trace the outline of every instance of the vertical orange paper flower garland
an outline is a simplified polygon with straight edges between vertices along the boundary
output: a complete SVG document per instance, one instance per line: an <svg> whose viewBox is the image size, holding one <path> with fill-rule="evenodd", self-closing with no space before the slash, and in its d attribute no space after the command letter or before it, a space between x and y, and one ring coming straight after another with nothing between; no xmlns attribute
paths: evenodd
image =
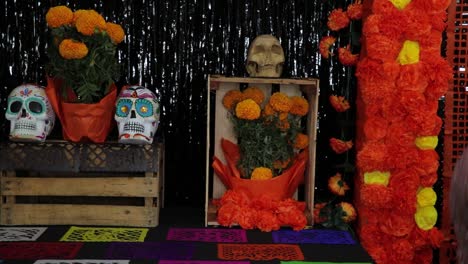
<svg viewBox="0 0 468 264"><path fill-rule="evenodd" d="M442 0L427 1L423 0L375 0L368 2L370 12L365 18L363 28L364 51L358 65L356 75L358 79L358 100L357 169L359 177L356 182L357 193L356 206L360 217L357 231L363 245L377 263L432 263L432 248L438 247L442 238L440 231L435 226L437 219L437 212L434 207L437 197L432 187L437 179L438 155L435 150L437 143L437 136L441 128L441 119L437 116L438 99L447 91L452 72L447 62L440 55L442 33L445 27L445 11L450 1Z"/></svg>

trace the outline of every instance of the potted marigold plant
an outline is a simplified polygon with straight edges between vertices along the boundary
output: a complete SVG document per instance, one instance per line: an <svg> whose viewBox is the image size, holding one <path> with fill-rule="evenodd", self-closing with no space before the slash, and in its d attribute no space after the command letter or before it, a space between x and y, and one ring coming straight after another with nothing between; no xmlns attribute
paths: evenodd
<svg viewBox="0 0 468 264"><path fill-rule="evenodd" d="M56 6L50 8L46 15L46 22L50 30L51 40L47 50L49 62L46 68L48 76L48 85L46 91L54 109L62 124L64 138L73 141L83 141L104 142L110 130L113 117L114 104L117 96L117 90L114 83L119 77L119 64L116 55L117 45L122 42L125 36L124 31L120 25L108 22L98 13L94 10L81 10L73 11L66 6Z"/></svg>
<svg viewBox="0 0 468 264"><path fill-rule="evenodd" d="M300 96L289 96L281 92L273 93L267 100L261 89L254 87L249 87L243 91L235 90L228 91L223 99L223 105L228 111L238 141L237 145L223 138L221 144L227 162L226 166L215 156L213 164L214 171L228 190L219 202L218 221L221 225L228 226L236 222L244 228L250 228L257 227L264 231L268 231L278 229L280 225L289 225L298 230L303 228L307 222L303 212L306 204L290 199L303 179L307 157L308 136L302 133L301 118L309 113L309 105L306 99ZM243 194L232 194L240 191Z"/></svg>

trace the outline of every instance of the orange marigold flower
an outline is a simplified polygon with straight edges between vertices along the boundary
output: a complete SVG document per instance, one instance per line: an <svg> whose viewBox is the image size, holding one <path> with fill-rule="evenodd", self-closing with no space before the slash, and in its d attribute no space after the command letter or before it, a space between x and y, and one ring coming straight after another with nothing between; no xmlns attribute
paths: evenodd
<svg viewBox="0 0 468 264"><path fill-rule="evenodd" d="M341 202L339 205L345 214L342 218L344 222L350 222L356 219L357 216L356 211L352 204L345 202Z"/></svg>
<svg viewBox="0 0 468 264"><path fill-rule="evenodd" d="M299 149L303 149L307 147L309 143L309 139L308 136L302 133L298 133L295 139L294 146L295 148Z"/></svg>
<svg viewBox="0 0 468 264"><path fill-rule="evenodd" d="M335 43L336 39L335 37L329 36L325 36L320 40L319 47L319 51L322 57L326 59L327 59L333 54L330 50L333 44Z"/></svg>
<svg viewBox="0 0 468 264"><path fill-rule="evenodd" d="M273 176L271 169L264 167L258 167L254 169L251 176L251 180L267 180L272 178Z"/></svg>
<svg viewBox="0 0 468 264"><path fill-rule="evenodd" d="M244 97L244 99L250 99L254 100L257 104L261 105L262 104L265 97L264 93L259 88L255 87L247 87L242 93Z"/></svg>
<svg viewBox="0 0 468 264"><path fill-rule="evenodd" d="M346 192L346 191L350 189L346 182L342 179L342 175L340 173L336 173L335 175L329 178L328 183L328 187L331 192L335 194L340 196L344 196Z"/></svg>
<svg viewBox="0 0 468 264"><path fill-rule="evenodd" d="M289 129L290 128L290 124L288 120L286 119L284 120L280 120L279 124L277 126L281 131L285 131Z"/></svg>
<svg viewBox="0 0 468 264"><path fill-rule="evenodd" d="M94 10L86 10L88 11L84 12L78 16L75 25L76 23L76 28L78 32L83 33L81 34L89 36L93 34L94 34L95 30L105 30L106 28L106 22L102 16Z"/></svg>
<svg viewBox="0 0 468 264"><path fill-rule="evenodd" d="M350 105L349 103L343 96L331 95L329 98L330 103L334 109L338 112L343 112L347 111L350 107Z"/></svg>
<svg viewBox="0 0 468 264"><path fill-rule="evenodd" d="M348 47L338 49L338 56L340 63L346 66L353 66L357 64L359 58L359 54L352 54L350 50L350 45L346 46Z"/></svg>
<svg viewBox="0 0 468 264"><path fill-rule="evenodd" d="M109 36L114 43L118 44L122 42L125 36L125 34L123 28L119 25L114 23L108 22L106 24L106 31Z"/></svg>
<svg viewBox="0 0 468 264"><path fill-rule="evenodd" d="M70 39L65 39L60 43L59 48L59 52L62 57L66 59L80 59L84 57L88 54L88 49L86 45L87 44Z"/></svg>
<svg viewBox="0 0 468 264"><path fill-rule="evenodd" d="M270 98L269 103L275 111L282 112L289 112L291 108L292 104L292 103L289 97L285 94L281 92L275 92Z"/></svg>
<svg viewBox="0 0 468 264"><path fill-rule="evenodd" d="M290 159L286 159L288 160L280 161L282 160L277 160L273 162L273 168L276 169L282 169L286 168L289 164L290 163Z"/></svg>
<svg viewBox="0 0 468 264"><path fill-rule="evenodd" d="M264 117L265 116L271 116L275 114L276 113L272 107L271 105L267 104L266 104L263 110Z"/></svg>
<svg viewBox="0 0 468 264"><path fill-rule="evenodd" d="M347 151L353 147L353 145L352 141L345 141L338 139L334 138L330 138L329 142L331 147L335 153L340 154L341 154Z"/></svg>
<svg viewBox="0 0 468 264"><path fill-rule="evenodd" d="M352 20L358 20L362 19L363 10L363 6L360 0L359 0L354 3L349 5L346 12L347 16Z"/></svg>
<svg viewBox="0 0 468 264"><path fill-rule="evenodd" d="M243 93L238 90L229 90L224 96L222 101L223 105L226 109L230 110L234 109L234 106L239 102L243 100Z"/></svg>
<svg viewBox="0 0 468 264"><path fill-rule="evenodd" d="M80 9L78 11L77 9L74 13L73 11L73 17L72 24L75 25L78 18L79 17L87 12L88 12L88 10Z"/></svg>
<svg viewBox="0 0 468 264"><path fill-rule="evenodd" d="M294 96L290 98L292 103L291 108L289 112L292 114L300 116L304 116L307 115L309 108L309 104L305 98L298 96Z"/></svg>
<svg viewBox="0 0 468 264"><path fill-rule="evenodd" d="M336 9L335 9L329 14L327 25L329 29L333 31L337 31L344 28L348 26L350 22L350 20L346 13L340 8Z"/></svg>
<svg viewBox="0 0 468 264"><path fill-rule="evenodd" d="M286 120L288 117L288 113L280 113L279 116L279 120Z"/></svg>
<svg viewBox="0 0 468 264"><path fill-rule="evenodd" d="M46 21L49 27L54 28L69 24L72 22L73 18L73 11L69 8L65 6L61 5L63 6L59 6L51 7L48 11L46 15Z"/></svg>
<svg viewBox="0 0 468 264"><path fill-rule="evenodd" d="M260 106L251 99L247 99L240 102L236 105L235 112L237 117L241 119L252 120L258 119L260 117L260 113L261 111Z"/></svg>

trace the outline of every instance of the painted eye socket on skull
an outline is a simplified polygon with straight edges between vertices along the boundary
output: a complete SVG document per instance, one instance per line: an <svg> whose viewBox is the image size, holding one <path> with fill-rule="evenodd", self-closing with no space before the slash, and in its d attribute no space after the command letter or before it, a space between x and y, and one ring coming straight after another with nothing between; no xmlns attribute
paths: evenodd
<svg viewBox="0 0 468 264"><path fill-rule="evenodd" d="M118 100L116 108L116 115L120 117L127 117L132 107L133 102L129 99L121 99L119 100Z"/></svg>
<svg viewBox="0 0 468 264"><path fill-rule="evenodd" d="M29 98L24 102L27 108L31 114L43 114L46 108L43 102L35 98ZM8 112L15 114L22 110L23 104L23 100L22 100L18 98L10 98L10 104L9 102Z"/></svg>
<svg viewBox="0 0 468 264"><path fill-rule="evenodd" d="M143 117L149 117L153 115L153 106L151 102L149 100L145 99L137 99L135 103L136 105L136 109L138 114Z"/></svg>
<svg viewBox="0 0 468 264"><path fill-rule="evenodd" d="M21 109L23 104L22 100L15 99L11 99L11 100L9 104L8 111L11 113L18 113Z"/></svg>

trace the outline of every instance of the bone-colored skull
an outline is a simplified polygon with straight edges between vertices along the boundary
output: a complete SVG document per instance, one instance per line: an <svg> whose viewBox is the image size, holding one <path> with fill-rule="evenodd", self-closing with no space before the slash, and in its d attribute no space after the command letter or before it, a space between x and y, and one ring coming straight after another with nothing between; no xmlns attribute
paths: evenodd
<svg viewBox="0 0 468 264"><path fill-rule="evenodd" d="M251 44L248 51L248 55L246 69L250 76L251 77L280 77L282 73L285 60L283 49L278 39L271 35L258 35Z"/></svg>

